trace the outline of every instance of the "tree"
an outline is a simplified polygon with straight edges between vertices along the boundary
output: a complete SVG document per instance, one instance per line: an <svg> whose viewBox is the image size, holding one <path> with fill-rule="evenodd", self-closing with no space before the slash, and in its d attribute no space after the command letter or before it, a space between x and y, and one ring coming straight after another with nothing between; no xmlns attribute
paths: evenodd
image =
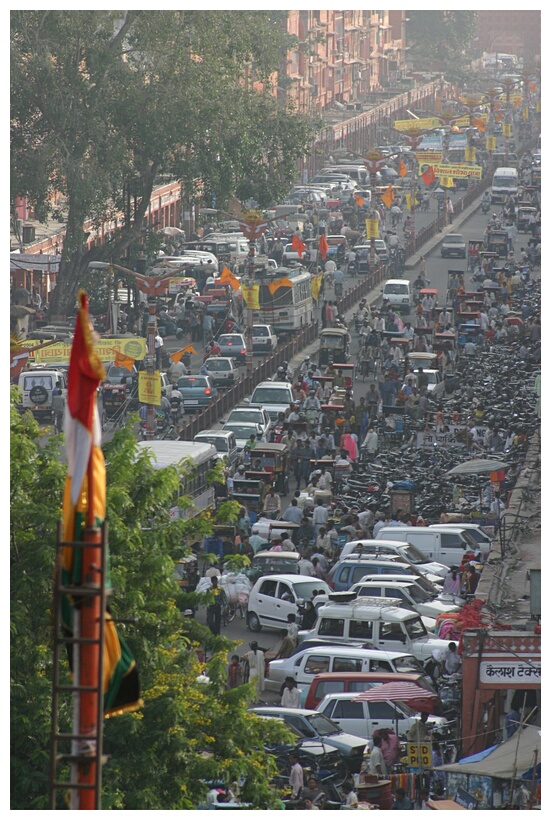
<svg viewBox="0 0 551 820"><path fill-rule="evenodd" d="M407 41L411 50L410 55L417 67L432 70L438 69L444 71L446 79L453 82L457 81L456 74L466 70L470 62L470 46L476 32L477 20L477 11L426 11L414 10L408 13L410 20L407 27Z"/></svg>
<svg viewBox="0 0 551 820"><path fill-rule="evenodd" d="M137 661L144 704L142 711L105 721L104 752L111 757L103 772L102 808L135 809L188 809L196 807L207 793L206 779L229 783L243 776L242 798L260 809L275 806L275 794L269 785L275 766L263 744L288 739L288 733L275 723L263 721L247 711L251 693L249 685L225 691L226 655L234 644L191 619L184 619L180 610L187 602L174 579L174 561L182 556L187 541L211 530L210 517L203 515L188 521L170 519L169 511L181 484L176 469L156 470L138 446L130 428L118 432L105 449L107 464L109 543L114 594L110 609ZM60 462L60 439L55 437L41 447L42 431L29 414L20 415L11 399L11 521L10 525L11 593L11 739L12 809L46 809L48 797L51 690L52 673L51 608L56 528L60 516L65 469ZM59 728L70 731L71 707L62 703ZM199 661L198 648L209 654L209 662ZM204 672L209 682L197 679ZM62 674L69 680L66 664Z"/></svg>
<svg viewBox="0 0 551 820"><path fill-rule="evenodd" d="M58 284L52 297L52 313L64 313L71 304L90 260L84 224L90 218L98 228L120 211L125 214L124 221L105 248L94 250L94 257L122 259L139 239L155 181L161 174L181 180L187 196L194 198L201 191L216 192L220 206L237 191L268 205L291 183L295 173L293 158L306 152L310 139L310 122L293 110L279 111L271 93L271 76L292 40L285 32L280 13L257 11L63 11L14 11L11 15L11 120L12 196L27 195L39 217L47 215L50 194L56 189L67 197L68 216Z"/></svg>

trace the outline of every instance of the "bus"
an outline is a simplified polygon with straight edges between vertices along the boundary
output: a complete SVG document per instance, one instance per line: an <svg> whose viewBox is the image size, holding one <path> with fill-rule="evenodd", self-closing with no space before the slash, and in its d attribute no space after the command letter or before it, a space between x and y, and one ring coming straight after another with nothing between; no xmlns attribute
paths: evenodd
<svg viewBox="0 0 551 820"><path fill-rule="evenodd" d="M294 271L290 268L267 269L260 273L255 271L255 284L260 284L259 300L260 310L253 310L253 323L271 325L276 333L295 333L314 321L314 301L312 296L311 285L312 276L307 270ZM292 288L286 285L280 287L272 294L269 289L269 284L286 276L292 284Z"/></svg>
<svg viewBox="0 0 551 820"><path fill-rule="evenodd" d="M176 467L183 459L189 459L191 463L191 468L181 479L182 494L191 497L194 506L185 510L175 504L171 511L171 518L189 519L204 511L213 509L215 500L213 487L208 484L207 473L212 469L217 458L217 451L214 445L207 443L180 441L151 440L137 442L141 451L148 450L152 456L152 466L156 469L162 469L171 466Z"/></svg>

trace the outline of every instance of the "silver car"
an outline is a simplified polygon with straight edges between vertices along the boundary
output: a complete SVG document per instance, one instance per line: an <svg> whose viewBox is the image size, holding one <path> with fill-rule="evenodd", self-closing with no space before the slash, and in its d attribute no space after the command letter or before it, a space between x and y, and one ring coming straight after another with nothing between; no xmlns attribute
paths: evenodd
<svg viewBox="0 0 551 820"><path fill-rule="evenodd" d="M223 357L230 357L235 360L239 364L246 364L246 344L244 336L242 334L232 333L226 333L219 336L217 340L217 343L220 349L220 355Z"/></svg>
<svg viewBox="0 0 551 820"><path fill-rule="evenodd" d="M240 375L239 370L236 366L232 358L228 357L210 357L204 362L204 366L208 369L208 374L213 384L217 387L222 387L233 386L239 379Z"/></svg>

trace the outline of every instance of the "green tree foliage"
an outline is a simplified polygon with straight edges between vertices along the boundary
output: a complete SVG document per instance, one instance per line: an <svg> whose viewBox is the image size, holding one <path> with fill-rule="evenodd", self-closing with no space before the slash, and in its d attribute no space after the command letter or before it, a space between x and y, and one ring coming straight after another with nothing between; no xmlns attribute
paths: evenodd
<svg viewBox="0 0 551 820"><path fill-rule="evenodd" d="M447 81L457 81L457 74L465 71L470 61L470 49L472 40L476 33L477 19L477 11L451 11L433 10L429 11L413 10L408 12L409 21L407 25L407 43L411 50L410 55L414 61L416 68L437 69L444 71Z"/></svg>
<svg viewBox="0 0 551 820"><path fill-rule="evenodd" d="M271 79L292 40L287 36L280 13L264 11L24 11L11 12L11 121L12 197L26 194L38 214L46 216L54 189L67 196L68 216L58 286L53 295L53 313L63 313L71 304L89 262L84 222L91 219L98 228L118 211L125 214L124 224L115 231L103 253L104 258L122 258L140 235L154 184L160 177L181 179L187 196L194 197L204 190L217 194L219 207L232 195L255 198L261 205L271 204L291 182L295 173L294 157L306 151L312 126L300 113L279 110L272 94Z"/></svg>
<svg viewBox="0 0 551 820"><path fill-rule="evenodd" d="M274 771L273 759L264 751L264 743L289 737L281 725L269 725L247 711L252 692L249 685L226 691L226 653L236 645L221 636L215 636L193 618L184 618L181 610L190 604L197 605L197 596L181 594L174 576L174 562L188 551L185 545L211 531L211 518L206 514L187 521L170 519L169 510L173 502L186 506L186 499L179 496L180 481L177 469L155 470L129 430L120 430L106 447L108 524L113 594L111 610L138 663L144 706L141 711L105 721L104 753L111 756L103 771L102 809L193 809L206 796L208 779L229 783L243 777L242 798L258 808L271 808L276 802L269 780ZM11 590L11 807L15 809L46 809L48 801L52 663L51 620L56 528L60 517L65 470L60 460L60 440L51 438L44 446L43 433L29 414L21 416L11 404L11 521L10 526ZM71 703L62 703L59 717L61 730L71 730ZM68 680L68 670L64 662L61 678Z"/></svg>

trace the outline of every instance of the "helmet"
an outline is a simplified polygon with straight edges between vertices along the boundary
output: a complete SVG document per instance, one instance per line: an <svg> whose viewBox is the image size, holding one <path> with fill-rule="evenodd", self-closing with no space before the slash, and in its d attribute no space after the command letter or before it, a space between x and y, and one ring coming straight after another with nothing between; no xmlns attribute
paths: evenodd
<svg viewBox="0 0 551 820"><path fill-rule="evenodd" d="M284 371L283 367L278 367L277 372L279 374L283 374L284 372Z"/></svg>
<svg viewBox="0 0 551 820"><path fill-rule="evenodd" d="M288 367L288 363L289 362L285 361L282 364L283 369Z"/></svg>
<svg viewBox="0 0 551 820"><path fill-rule="evenodd" d="M243 472L245 471L245 467L244 465L240 465L238 468L238 472Z"/></svg>
<svg viewBox="0 0 551 820"><path fill-rule="evenodd" d="M306 354L305 361L310 361L310 357L311 356L307 355Z"/></svg>

